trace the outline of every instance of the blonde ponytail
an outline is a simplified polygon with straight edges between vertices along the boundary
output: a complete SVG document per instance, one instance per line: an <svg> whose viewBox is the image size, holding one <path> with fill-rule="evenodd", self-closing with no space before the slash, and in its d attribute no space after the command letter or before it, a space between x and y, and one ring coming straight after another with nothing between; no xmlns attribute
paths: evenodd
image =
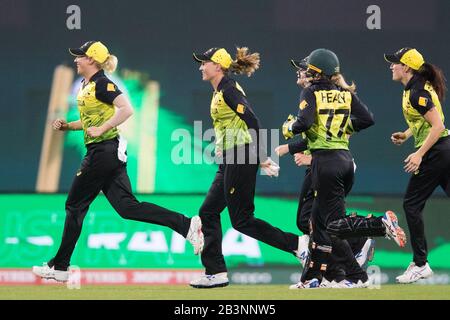
<svg viewBox="0 0 450 320"><path fill-rule="evenodd" d="M238 74L246 74L249 78L259 67L260 61L260 57L259 53L249 53L247 47L238 47L236 54L236 59L233 61L228 70L233 73Z"/></svg>
<svg viewBox="0 0 450 320"><path fill-rule="evenodd" d="M114 55L110 54L105 62L99 65L100 68L111 74L112 73L116 70L118 63L118 58Z"/></svg>
<svg viewBox="0 0 450 320"><path fill-rule="evenodd" d="M347 83L342 74L338 73L331 77L331 81L336 85L342 88L342 89L350 91L351 93L355 93L356 91L356 85L353 81L351 85L350 85Z"/></svg>

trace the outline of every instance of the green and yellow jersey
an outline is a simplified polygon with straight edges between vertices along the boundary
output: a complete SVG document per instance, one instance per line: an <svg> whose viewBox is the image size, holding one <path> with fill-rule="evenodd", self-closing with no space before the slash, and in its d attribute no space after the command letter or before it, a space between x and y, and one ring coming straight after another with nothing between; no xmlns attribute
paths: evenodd
<svg viewBox="0 0 450 320"><path fill-rule="evenodd" d="M312 153L311 152L308 145L308 139L304 131L301 134L301 139L291 142L288 145L288 149L290 154L293 155L300 152L304 153L305 155L309 155ZM351 115L349 124L347 127L345 134L349 136L351 135L355 132L352 124L353 118Z"/></svg>
<svg viewBox="0 0 450 320"><path fill-rule="evenodd" d="M244 91L240 85L228 76L224 76L213 94L210 106L210 112L216 137L215 138L216 150L220 150L225 151L229 149L244 145L258 144L258 135L260 127L259 121L248 102ZM265 152L262 153L265 157ZM260 159L263 161L266 159Z"/></svg>
<svg viewBox="0 0 450 320"><path fill-rule="evenodd" d="M439 99L434 89L430 83L425 81L418 76L415 75L406 85L403 93L402 106L404 117L414 137L415 143L415 148L421 147L430 131L431 126L424 118L425 113L435 106L443 122L445 119ZM444 137L448 135L448 130L444 130L440 137Z"/></svg>
<svg viewBox="0 0 450 320"><path fill-rule="evenodd" d="M113 116L115 112L115 108L113 104L114 99L122 93L113 82L106 77L103 70L100 70L92 76L87 83L83 82L77 96L77 100L80 117L84 134L84 141L86 145L112 139L118 136L118 132L117 128L113 128L107 131L101 136L94 138L87 135L86 130L90 127L99 127L102 125Z"/></svg>
<svg viewBox="0 0 450 320"><path fill-rule="evenodd" d="M325 149L348 150L349 142L347 132L352 131L359 131L368 127L374 124L373 115L368 109L359 99L356 95L335 85L327 80L319 80L314 82L308 87L303 90L300 98L299 111L296 122L292 126L292 130L294 134L304 133L308 142L308 147L311 151Z"/></svg>

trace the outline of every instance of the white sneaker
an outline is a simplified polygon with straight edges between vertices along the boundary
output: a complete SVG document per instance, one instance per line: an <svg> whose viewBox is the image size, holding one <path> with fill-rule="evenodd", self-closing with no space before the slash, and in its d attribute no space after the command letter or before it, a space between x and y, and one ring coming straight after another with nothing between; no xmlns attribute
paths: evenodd
<svg viewBox="0 0 450 320"><path fill-rule="evenodd" d="M33 266L32 271L35 275L45 279L53 279L60 282L67 282L69 278L69 271L67 271L55 270L54 267L50 268L47 263L43 263L43 265L41 266Z"/></svg>
<svg viewBox="0 0 450 320"><path fill-rule="evenodd" d="M362 282L362 280L358 280L358 281L355 287L358 288L369 288L370 286L370 280L365 281L367 282Z"/></svg>
<svg viewBox="0 0 450 320"><path fill-rule="evenodd" d="M368 238L365 243L360 252L355 255L355 257L358 263L362 269L366 270L368 266L368 262L372 261L374 256L375 244L375 240L370 238Z"/></svg>
<svg viewBox="0 0 450 320"><path fill-rule="evenodd" d="M304 268L309 255L309 244L310 236L305 234L305 235L300 236L298 239L298 249L294 251L296 256L300 262L303 267Z"/></svg>
<svg viewBox="0 0 450 320"><path fill-rule="evenodd" d="M190 286L194 287L195 288L209 288L224 287L229 285L229 281L226 272L222 273L220 273L213 275L204 275L199 278L195 279L190 282Z"/></svg>
<svg viewBox="0 0 450 320"><path fill-rule="evenodd" d="M333 288L333 286L337 283L334 280L330 282L331 281L329 281L325 278L323 278L321 283L320 284L319 288Z"/></svg>
<svg viewBox="0 0 450 320"><path fill-rule="evenodd" d="M386 211L386 212L382 218L382 221L386 229L386 235L390 238L394 240L400 247L404 247L406 244L406 237L405 233L401 227L399 227L397 217L393 211Z"/></svg>
<svg viewBox="0 0 450 320"><path fill-rule="evenodd" d="M433 274L433 272L428 263L427 263L423 266L420 267L416 266L414 262L411 262L406 271L401 275L397 277L396 278L396 282L406 284L415 282L421 279L425 279L431 277Z"/></svg>
<svg viewBox="0 0 450 320"><path fill-rule="evenodd" d="M296 284L291 285L290 284L289 289L308 289L319 288L320 286L320 282L317 278L313 278L313 279L302 282L301 281Z"/></svg>
<svg viewBox="0 0 450 320"><path fill-rule="evenodd" d="M348 280L342 280L342 281L335 283L335 285L331 288L338 289L346 289L357 288L357 285L354 283Z"/></svg>
<svg viewBox="0 0 450 320"><path fill-rule="evenodd" d="M204 245L204 236L202 232L202 224L201 220L199 216L195 216L191 218L191 220L190 227L187 235L186 238L192 245L194 249L194 254L197 255L201 253L203 249Z"/></svg>

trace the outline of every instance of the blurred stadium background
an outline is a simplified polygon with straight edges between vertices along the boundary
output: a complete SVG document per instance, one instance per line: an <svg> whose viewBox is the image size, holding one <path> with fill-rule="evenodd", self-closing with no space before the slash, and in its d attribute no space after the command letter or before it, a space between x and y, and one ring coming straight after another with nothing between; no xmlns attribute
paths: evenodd
<svg viewBox="0 0 450 320"><path fill-rule="evenodd" d="M195 134L194 121L201 121L203 131L211 127L209 115L210 85L202 82L191 52L221 46L232 52L235 46L246 46L261 54L261 68L252 78L238 77L264 127L270 129L278 129L289 113L296 113L299 91L295 84L296 75L289 62L290 58L302 58L315 48L325 47L337 52L346 79L357 83L359 94L376 116L376 126L352 138L351 148L357 164L356 182L348 202L348 211L381 214L388 208L398 213L401 225L406 226L402 208L402 198L408 179L402 168L403 159L414 149L411 142L399 149L390 143L390 133L406 128L401 111L401 85L391 82L391 73L382 55L406 46L417 47L428 61L441 67L448 76L450 72L449 20L450 2L445 0L371 1L366 0L330 1L283 0L209 1L98 1L0 0L1 78L1 101L0 134L2 138L0 180L0 284L41 284L31 273L31 267L51 258L59 244L65 217L64 206L66 195L84 152L80 132L65 133L63 140L47 130L52 119L61 116L73 120L78 117L74 96L79 80L72 70L73 63L67 49L90 40L102 40L119 59L119 69L112 78L130 97L136 110L135 115L122 130L129 142L129 174L139 199L155 203L191 216L197 213L216 170L215 164L175 164L170 156L179 142L171 137L174 130L182 128L193 135L189 159L199 159L208 143ZM82 282L88 284L183 284L202 272L201 263L181 236L158 226L122 220L102 195L90 207L72 262L82 269ZM284 284L297 281L299 268L294 258L238 233L232 229L226 211L222 215L224 234L224 252L230 270L232 283L255 284ZM296 232L297 197L304 172L288 157L280 159L281 171L279 179L258 176L256 207L256 215L283 229ZM430 263L437 275L425 283L447 285L450 281L450 202L439 189L428 203L425 211ZM373 263L382 269L382 283L390 283L411 261L411 247L401 250L392 243L379 238ZM381 30L369 30L366 25L368 6L374 4L381 8ZM74 3L81 9L81 30L69 30L66 25L68 7ZM67 89L53 85L56 67L61 65L68 84ZM51 102L52 87L58 92L60 100ZM450 120L450 112L445 101L444 113Z"/></svg>

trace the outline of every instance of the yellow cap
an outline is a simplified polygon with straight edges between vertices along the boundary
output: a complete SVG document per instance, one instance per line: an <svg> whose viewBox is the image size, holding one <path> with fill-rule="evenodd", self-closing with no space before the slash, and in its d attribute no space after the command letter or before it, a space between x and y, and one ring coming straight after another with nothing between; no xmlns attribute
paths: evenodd
<svg viewBox="0 0 450 320"><path fill-rule="evenodd" d="M199 54L194 53L193 56L196 61L200 62L207 61L211 61L221 65L222 68L227 69L229 68L233 61L230 54L223 48L212 48L208 50L205 53Z"/></svg>
<svg viewBox="0 0 450 320"><path fill-rule="evenodd" d="M69 51L72 55L77 56L86 56L90 57L99 63L103 63L107 60L109 56L109 52L107 48L104 44L99 41L90 41L88 42L87 42L79 48L70 48Z"/></svg>
<svg viewBox="0 0 450 320"><path fill-rule="evenodd" d="M384 57L386 61L393 63L401 63L413 69L414 70L418 70L425 62L423 56L416 49L412 48L403 48L392 54L385 54Z"/></svg>
<svg viewBox="0 0 450 320"><path fill-rule="evenodd" d="M415 70L418 70L425 62L422 55L415 49L412 49L408 51L401 57L400 62L410 67Z"/></svg>

